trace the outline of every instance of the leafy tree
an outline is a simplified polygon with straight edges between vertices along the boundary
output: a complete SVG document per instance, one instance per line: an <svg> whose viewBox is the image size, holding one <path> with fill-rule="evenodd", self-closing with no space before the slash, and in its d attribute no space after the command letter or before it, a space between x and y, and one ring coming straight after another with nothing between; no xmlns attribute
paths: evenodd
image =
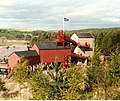
<svg viewBox="0 0 120 101"><path fill-rule="evenodd" d="M29 62L23 58L21 58L20 63L17 64L14 68L13 77L14 81L19 83L22 84L23 84L25 81L26 83L29 78L29 70L28 66Z"/></svg>

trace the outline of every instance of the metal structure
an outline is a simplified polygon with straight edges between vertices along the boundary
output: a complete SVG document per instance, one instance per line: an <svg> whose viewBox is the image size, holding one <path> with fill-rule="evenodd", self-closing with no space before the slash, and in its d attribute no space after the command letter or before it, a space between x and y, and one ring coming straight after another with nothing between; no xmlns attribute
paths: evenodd
<svg viewBox="0 0 120 101"><path fill-rule="evenodd" d="M80 48L84 48L87 49L85 48L89 49L90 48L90 44L84 43L86 44L82 45L79 43L78 43L74 40L73 40L69 37L65 35L63 30L59 31L57 36L58 40L56 41L61 42L62 42L63 46L64 46L65 41L70 43L76 47L78 46ZM71 56L74 57L86 60L87 58L87 60L91 60L91 58L90 57L82 56L79 55L74 53L71 53Z"/></svg>

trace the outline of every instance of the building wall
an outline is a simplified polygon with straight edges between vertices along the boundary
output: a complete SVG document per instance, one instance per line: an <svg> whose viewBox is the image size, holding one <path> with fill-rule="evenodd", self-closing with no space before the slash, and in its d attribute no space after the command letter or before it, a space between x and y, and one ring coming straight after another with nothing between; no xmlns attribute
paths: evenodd
<svg viewBox="0 0 120 101"><path fill-rule="evenodd" d="M78 43L79 38L78 37L75 33L71 36L71 39L76 41Z"/></svg>
<svg viewBox="0 0 120 101"><path fill-rule="evenodd" d="M20 58L14 53L12 54L8 57L8 68L12 68L16 65L19 60L20 62Z"/></svg>
<svg viewBox="0 0 120 101"><path fill-rule="evenodd" d="M77 41L75 42L82 44L80 45L85 45L86 41L89 46L90 44L90 49L87 49L87 50L77 47L75 48L74 53L85 56L89 56L92 57L94 53L94 43L95 39L93 38L80 38L74 33L71 37L71 39Z"/></svg>
<svg viewBox="0 0 120 101"><path fill-rule="evenodd" d="M8 68L14 68L14 67L18 62L19 61L20 63L20 57L19 57L14 53L10 55L8 59ZM25 58L26 59L29 61L29 65L32 66L40 63L39 56L34 56Z"/></svg>
<svg viewBox="0 0 120 101"><path fill-rule="evenodd" d="M30 62L29 63L30 66L37 65L40 63L40 59L39 56L34 56L25 58L26 59Z"/></svg>
<svg viewBox="0 0 120 101"><path fill-rule="evenodd" d="M71 60L71 49L62 49L58 50L40 50L40 62L42 63L46 63L55 62L57 58L57 62L63 62L65 60L65 56L70 56L69 59L70 62Z"/></svg>
<svg viewBox="0 0 120 101"><path fill-rule="evenodd" d="M78 42L83 45L85 45L86 41L89 45L90 43L90 48L93 48L94 51L94 43L95 39L93 38L79 38Z"/></svg>
<svg viewBox="0 0 120 101"><path fill-rule="evenodd" d="M92 57L94 53L94 43L95 39L93 38L79 38L78 42L82 45L85 45L86 41L89 46L90 44L90 50L85 50L85 56L89 56Z"/></svg>
<svg viewBox="0 0 120 101"><path fill-rule="evenodd" d="M36 51L39 55L39 50L37 46L36 45L35 43L30 50L36 50Z"/></svg>
<svg viewBox="0 0 120 101"><path fill-rule="evenodd" d="M77 46L74 51L74 53L78 54L82 56L85 56L85 53L81 50L83 49L81 49Z"/></svg>

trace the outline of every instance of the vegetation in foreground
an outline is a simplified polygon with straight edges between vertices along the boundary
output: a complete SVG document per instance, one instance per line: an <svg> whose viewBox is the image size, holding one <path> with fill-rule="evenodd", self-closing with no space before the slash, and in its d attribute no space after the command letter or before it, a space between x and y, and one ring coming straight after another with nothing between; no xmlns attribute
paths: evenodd
<svg viewBox="0 0 120 101"><path fill-rule="evenodd" d="M114 53L112 56L112 60L110 61L100 62L99 55L101 53L97 52L96 52L91 63L85 68L83 68L76 66L70 68L64 69L62 67L58 67L57 62L54 67L53 65L53 70L49 70L49 68L45 71L42 66L36 67L37 68L33 71L29 70L27 64L28 66L28 62L26 61L22 61L21 64L17 65L17 66L14 71L14 76L13 74L14 81L19 82L20 84L24 84L22 83L27 82L30 88L30 93L31 91L32 97L29 99L40 100L65 100L119 100L120 98L120 55L116 49L115 55Z"/></svg>

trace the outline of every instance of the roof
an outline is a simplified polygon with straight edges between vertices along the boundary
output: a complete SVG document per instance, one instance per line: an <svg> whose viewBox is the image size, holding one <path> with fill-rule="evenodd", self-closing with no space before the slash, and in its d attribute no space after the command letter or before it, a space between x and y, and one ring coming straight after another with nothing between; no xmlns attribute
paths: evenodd
<svg viewBox="0 0 120 101"><path fill-rule="evenodd" d="M31 50L29 51L20 51L14 52L17 56L22 57L27 57L38 56L37 52L35 50Z"/></svg>
<svg viewBox="0 0 120 101"><path fill-rule="evenodd" d="M76 35L80 38L94 38L94 36L90 33L76 33Z"/></svg>
<svg viewBox="0 0 120 101"><path fill-rule="evenodd" d="M71 47L67 46L69 47L63 47L62 44L61 44L57 42L45 42L43 43L37 43L36 46L40 49L45 49L43 50L50 49L67 49Z"/></svg>

